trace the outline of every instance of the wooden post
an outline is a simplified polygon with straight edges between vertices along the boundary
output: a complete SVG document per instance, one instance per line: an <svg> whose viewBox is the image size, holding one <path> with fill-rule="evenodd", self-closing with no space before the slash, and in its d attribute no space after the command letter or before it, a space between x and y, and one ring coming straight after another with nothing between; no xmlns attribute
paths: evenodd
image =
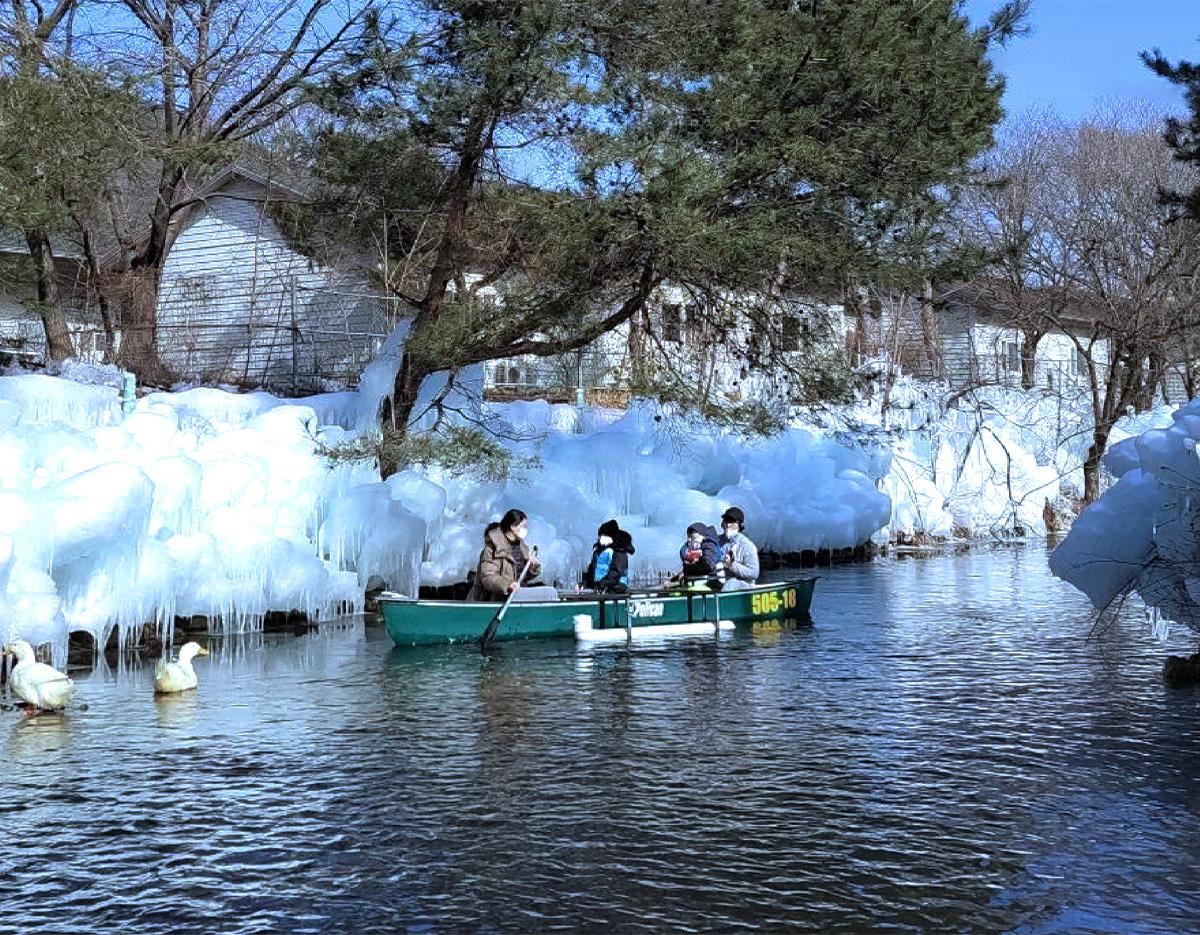
<svg viewBox="0 0 1200 935"><path fill-rule="evenodd" d="M296 277L293 273L290 284L290 306L291 364L291 391L294 398L298 393L298 343L299 337L298 333L296 309Z"/></svg>

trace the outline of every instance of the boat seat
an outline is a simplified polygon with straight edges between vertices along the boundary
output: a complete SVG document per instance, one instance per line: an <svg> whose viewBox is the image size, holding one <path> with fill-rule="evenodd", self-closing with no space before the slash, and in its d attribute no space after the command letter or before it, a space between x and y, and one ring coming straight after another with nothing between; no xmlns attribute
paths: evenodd
<svg viewBox="0 0 1200 935"><path fill-rule="evenodd" d="M560 600L557 589L548 585L533 585L520 587L513 597L513 602L551 602Z"/></svg>

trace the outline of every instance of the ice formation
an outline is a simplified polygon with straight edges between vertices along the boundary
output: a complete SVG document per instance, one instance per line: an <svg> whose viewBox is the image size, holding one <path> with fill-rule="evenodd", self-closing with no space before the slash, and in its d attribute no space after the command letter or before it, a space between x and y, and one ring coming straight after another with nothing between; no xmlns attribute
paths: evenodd
<svg viewBox="0 0 1200 935"><path fill-rule="evenodd" d="M361 606L364 589L375 584L414 594L419 584L461 581L478 556L483 526L514 504L531 514L531 540L540 544L547 579L574 583L587 558L597 525L613 515L634 531L638 547L634 574L673 569L686 524L696 520L714 521L726 505L737 502L753 517L752 532L763 547L788 550L855 545L888 521L890 502L875 486L887 469L886 455L798 430L753 445L714 433L696 435L644 404L623 414L536 402L507 404L493 414L519 451L538 456L541 464L501 484L408 469L381 483L372 465L332 465L316 452L316 441L333 444L374 423L395 364L384 357L365 374L359 390L288 401L262 393L237 394L207 387L146 395L122 418L114 386L34 375L0 377L0 641L20 636L63 652L68 631L84 630L103 642L114 628L124 635L146 621L169 627L176 615L205 615L221 626L250 626L268 611L296 609L318 618Z"/></svg>
<svg viewBox="0 0 1200 935"><path fill-rule="evenodd" d="M1083 591L1097 608L1103 608L1128 589L1136 590L1146 603L1168 618L1200 630L1200 445L1200 399L1175 410L1169 425L1149 428L1112 446L1105 460L1117 482L1081 514L1066 539L1055 550L1050 559L1051 570ZM1161 412L1144 421L1162 424Z"/></svg>
<svg viewBox="0 0 1200 935"><path fill-rule="evenodd" d="M748 532L762 549L785 552L854 546L874 535L979 533L1017 527L1040 533L1043 503L1082 462L1082 441L1074 449L1046 430L1039 395L997 396L969 407L949 408L936 388L899 380L891 389L886 418L877 400L840 414L839 429L797 426L777 437L753 441L697 426L642 402L623 412L535 402L497 404L486 414L518 454L535 456L540 463L499 484L448 475L439 469L406 470L381 483L373 464L330 464L317 450L373 427L392 383L402 331L394 334L355 390L288 400L265 394L196 387L148 394L122 415L113 368L76 369L63 378L38 375L0 376L0 642L17 637L52 645L61 660L69 631L84 630L103 642L115 628L123 637L146 621L169 628L176 615L204 615L223 628L253 626L269 610L299 610L317 619L362 606L364 589L381 586L413 594L419 585L461 582L478 556L484 526L514 505L530 514L530 540L540 545L546 581L577 582L599 523L614 516L635 535L634 576L674 570L685 527L693 521L714 522L727 505L737 504L748 514ZM439 377L422 390L427 398L445 384Z"/></svg>

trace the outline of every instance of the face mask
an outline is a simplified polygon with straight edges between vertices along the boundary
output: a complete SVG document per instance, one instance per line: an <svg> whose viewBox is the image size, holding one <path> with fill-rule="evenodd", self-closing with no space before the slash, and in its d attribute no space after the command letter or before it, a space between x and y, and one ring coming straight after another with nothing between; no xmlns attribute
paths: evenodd
<svg viewBox="0 0 1200 935"><path fill-rule="evenodd" d="M735 526L727 526L724 530L727 538L731 540L735 538L739 535L739 528Z"/></svg>
<svg viewBox="0 0 1200 935"><path fill-rule="evenodd" d="M528 527L525 525L520 525L513 528L513 532L518 540L523 540L526 538L528 531Z"/></svg>
<svg viewBox="0 0 1200 935"><path fill-rule="evenodd" d="M688 545L691 550L701 550L703 540L701 539L688 539Z"/></svg>
<svg viewBox="0 0 1200 935"><path fill-rule="evenodd" d="M604 547L607 547L611 545L613 541L612 538L606 535L601 535L598 539L599 544Z"/></svg>

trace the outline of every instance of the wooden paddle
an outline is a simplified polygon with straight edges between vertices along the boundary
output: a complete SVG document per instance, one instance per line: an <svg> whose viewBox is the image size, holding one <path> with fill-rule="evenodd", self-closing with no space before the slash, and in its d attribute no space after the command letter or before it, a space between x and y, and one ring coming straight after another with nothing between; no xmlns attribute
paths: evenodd
<svg viewBox="0 0 1200 935"><path fill-rule="evenodd" d="M501 607L493 617L480 638L481 649L486 649L490 645L499 626L514 596L522 584L536 554L537 549L535 545L516 581L516 587L511 590Z"/></svg>

